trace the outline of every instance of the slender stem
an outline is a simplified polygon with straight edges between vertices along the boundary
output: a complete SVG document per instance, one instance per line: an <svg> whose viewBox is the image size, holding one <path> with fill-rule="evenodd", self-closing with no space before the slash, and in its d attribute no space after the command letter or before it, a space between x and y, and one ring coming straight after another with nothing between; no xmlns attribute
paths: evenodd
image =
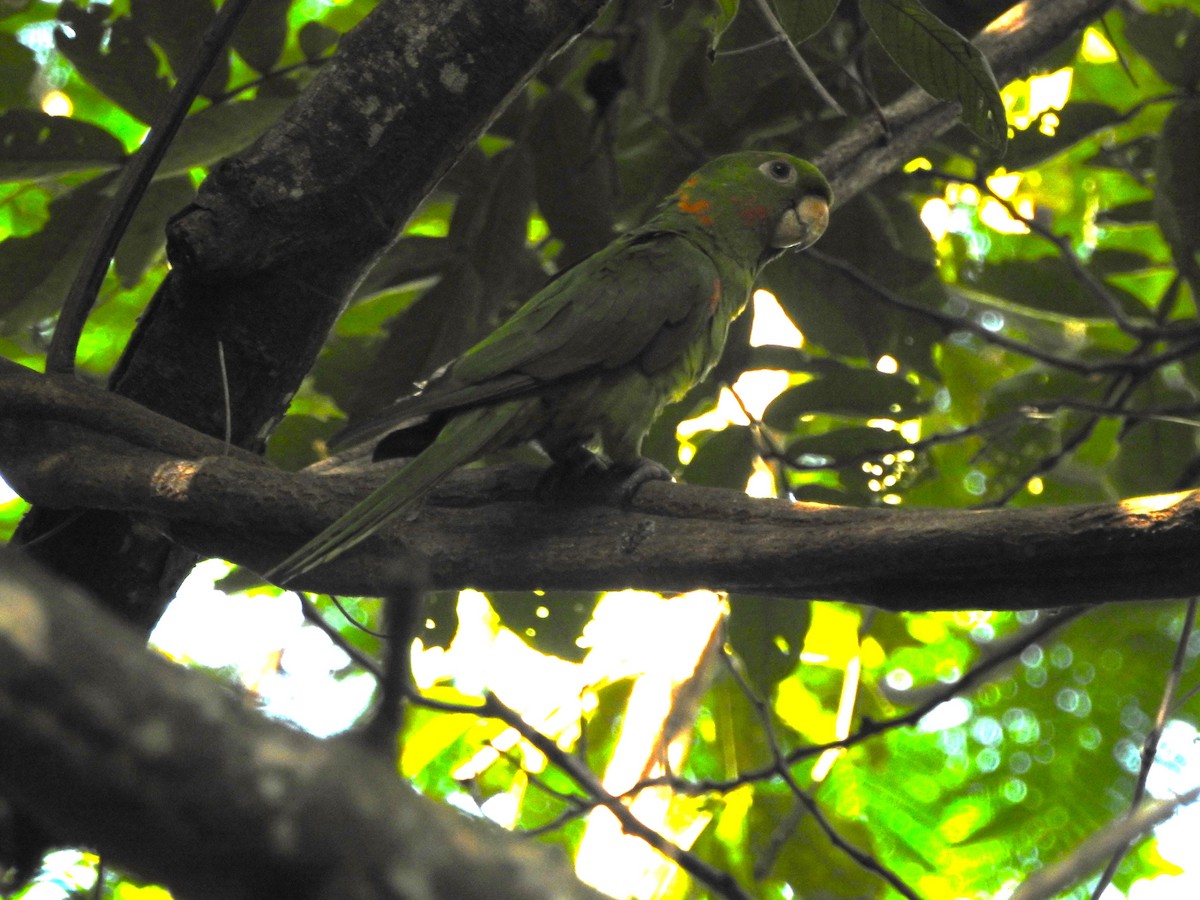
<svg viewBox="0 0 1200 900"><path fill-rule="evenodd" d="M775 36L782 42L805 80L828 106L841 117L847 113L821 83L815 73L802 56L766 0L752 0Z"/></svg>
<svg viewBox="0 0 1200 900"><path fill-rule="evenodd" d="M167 105L151 128L142 144L128 160L112 202L89 247L64 304L47 356L47 371L68 374L74 371L77 349L82 332L119 243L139 203L196 96L249 4L252 0L228 0L219 9L204 35L198 52L190 68L176 83L168 99Z"/></svg>

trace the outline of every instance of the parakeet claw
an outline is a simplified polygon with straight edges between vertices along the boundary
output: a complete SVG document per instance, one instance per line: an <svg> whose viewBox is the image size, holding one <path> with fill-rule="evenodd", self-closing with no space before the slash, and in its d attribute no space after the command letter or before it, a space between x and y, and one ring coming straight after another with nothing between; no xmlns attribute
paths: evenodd
<svg viewBox="0 0 1200 900"><path fill-rule="evenodd" d="M629 464L614 465L591 451L582 449L568 457L559 459L541 475L537 491L539 498L545 503L565 500L592 499L618 503L623 506L629 505L642 485L651 481L673 481L673 475L665 466L651 459L643 458Z"/></svg>
<svg viewBox="0 0 1200 900"><path fill-rule="evenodd" d="M629 467L622 467L618 470L622 475L620 487L620 498L623 506L628 506L633 500L639 489L645 484L652 481L674 481L674 477L668 468L657 461L643 457Z"/></svg>

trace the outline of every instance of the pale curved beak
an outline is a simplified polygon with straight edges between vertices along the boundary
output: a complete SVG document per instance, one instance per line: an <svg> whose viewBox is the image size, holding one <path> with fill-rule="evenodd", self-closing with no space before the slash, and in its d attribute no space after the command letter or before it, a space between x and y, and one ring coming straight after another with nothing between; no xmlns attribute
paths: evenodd
<svg viewBox="0 0 1200 900"><path fill-rule="evenodd" d="M824 232L828 224L830 209L828 201L822 197L810 195L803 198L795 205L787 209L777 225L772 240L772 246L777 249L802 248L812 245Z"/></svg>

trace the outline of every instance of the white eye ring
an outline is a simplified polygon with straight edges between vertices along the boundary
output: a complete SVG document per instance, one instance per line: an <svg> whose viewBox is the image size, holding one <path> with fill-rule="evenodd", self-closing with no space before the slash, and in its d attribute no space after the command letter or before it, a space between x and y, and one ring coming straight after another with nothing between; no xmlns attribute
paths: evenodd
<svg viewBox="0 0 1200 900"><path fill-rule="evenodd" d="M782 184L791 184L796 181L797 175L795 167L784 159L775 159L762 163L758 169L775 181Z"/></svg>

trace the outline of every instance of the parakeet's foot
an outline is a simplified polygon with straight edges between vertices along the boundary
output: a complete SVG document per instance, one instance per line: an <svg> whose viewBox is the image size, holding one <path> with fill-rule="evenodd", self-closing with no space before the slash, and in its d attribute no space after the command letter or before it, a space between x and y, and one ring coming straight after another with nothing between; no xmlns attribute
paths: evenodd
<svg viewBox="0 0 1200 900"><path fill-rule="evenodd" d="M608 472L610 465L604 458L585 448L580 447L567 456L558 457L542 474L537 485L537 496L542 502L551 503L567 498L594 492Z"/></svg>
<svg viewBox="0 0 1200 900"><path fill-rule="evenodd" d="M545 502L586 499L628 505L644 483L660 480L673 481L673 475L664 465L644 457L630 464L613 464L596 454L583 449L567 458L557 460L540 478L537 495Z"/></svg>
<svg viewBox="0 0 1200 900"><path fill-rule="evenodd" d="M622 476L620 487L620 498L622 505L626 506L631 503L639 489L645 484L652 481L674 481L674 477L668 468L655 460L643 457L633 464L626 466L615 467L614 471Z"/></svg>

